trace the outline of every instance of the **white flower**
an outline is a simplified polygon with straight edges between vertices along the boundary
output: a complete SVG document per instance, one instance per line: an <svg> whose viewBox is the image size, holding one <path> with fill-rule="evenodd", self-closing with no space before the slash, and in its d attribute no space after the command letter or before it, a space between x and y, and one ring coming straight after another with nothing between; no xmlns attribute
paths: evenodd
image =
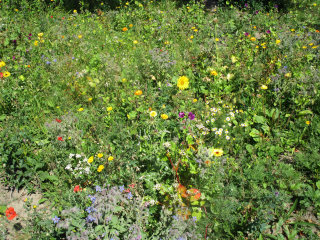
<svg viewBox="0 0 320 240"><path fill-rule="evenodd" d="M159 191L161 188L161 184L156 184L154 187L154 189Z"/></svg>
<svg viewBox="0 0 320 240"><path fill-rule="evenodd" d="M152 199L151 201L150 199L150 205L153 205L151 206L155 205L156 201Z"/></svg>
<svg viewBox="0 0 320 240"><path fill-rule="evenodd" d="M91 168L87 167L83 170L87 173L85 174L89 174L90 173L90 169Z"/></svg>
<svg viewBox="0 0 320 240"><path fill-rule="evenodd" d="M228 130L225 130L225 133L229 133Z"/></svg>
<svg viewBox="0 0 320 240"><path fill-rule="evenodd" d="M226 121L230 121L230 118L228 117L227 116Z"/></svg>
<svg viewBox="0 0 320 240"><path fill-rule="evenodd" d="M82 157L81 154L76 154L76 158L78 158Z"/></svg>
<svg viewBox="0 0 320 240"><path fill-rule="evenodd" d="M215 131L216 136L217 135L221 133L219 131Z"/></svg>
<svg viewBox="0 0 320 240"><path fill-rule="evenodd" d="M206 123L209 123L210 121L211 120L206 120Z"/></svg>
<svg viewBox="0 0 320 240"><path fill-rule="evenodd" d="M70 160L74 155L75 157L75 154L71 154L70 152L69 157Z"/></svg>
<svg viewBox="0 0 320 240"><path fill-rule="evenodd" d="M211 122L214 122L215 120L215 118L213 118L212 117Z"/></svg>
<svg viewBox="0 0 320 240"><path fill-rule="evenodd" d="M227 138L225 139L230 140L230 137L228 136L225 137Z"/></svg>
<svg viewBox="0 0 320 240"><path fill-rule="evenodd" d="M232 126L232 124L230 123L228 123L228 126Z"/></svg>
<svg viewBox="0 0 320 240"><path fill-rule="evenodd" d="M223 128L219 128L219 131L222 132L223 132Z"/></svg>
<svg viewBox="0 0 320 240"><path fill-rule="evenodd" d="M64 168L67 170L73 171L72 170L72 166L73 165L69 164Z"/></svg>
<svg viewBox="0 0 320 240"><path fill-rule="evenodd" d="M166 148L169 148L171 146L170 142L166 142L164 144L163 142L163 146Z"/></svg>

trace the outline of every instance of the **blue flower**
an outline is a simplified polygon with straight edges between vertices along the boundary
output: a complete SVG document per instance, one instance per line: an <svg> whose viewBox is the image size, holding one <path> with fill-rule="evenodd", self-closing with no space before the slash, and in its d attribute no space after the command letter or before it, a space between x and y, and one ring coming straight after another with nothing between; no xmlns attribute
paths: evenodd
<svg viewBox="0 0 320 240"><path fill-rule="evenodd" d="M101 190L102 192L101 187L97 186L95 187L96 191L97 192L101 192Z"/></svg>
<svg viewBox="0 0 320 240"><path fill-rule="evenodd" d="M94 210L93 209L91 206L89 207L85 210L89 213Z"/></svg>
<svg viewBox="0 0 320 240"><path fill-rule="evenodd" d="M177 220L178 220L178 217L177 216L173 216L174 219Z"/></svg>
<svg viewBox="0 0 320 240"><path fill-rule="evenodd" d="M48 65L51 63L48 61L45 63Z"/></svg>
<svg viewBox="0 0 320 240"><path fill-rule="evenodd" d="M197 217L195 215L192 219L194 222L197 221Z"/></svg>
<svg viewBox="0 0 320 240"><path fill-rule="evenodd" d="M74 57L71 58L74 59Z"/></svg>
<svg viewBox="0 0 320 240"><path fill-rule="evenodd" d="M59 218L56 216L53 218L52 219L54 223L58 223L60 219L61 218Z"/></svg>
<svg viewBox="0 0 320 240"><path fill-rule="evenodd" d="M124 185L123 185L119 187L119 189L122 193L124 190Z"/></svg>
<svg viewBox="0 0 320 240"><path fill-rule="evenodd" d="M128 199L131 199L133 196L130 191L127 196Z"/></svg>
<svg viewBox="0 0 320 240"><path fill-rule="evenodd" d="M96 199L97 198L91 195L88 195L88 198L90 198L91 202L94 203Z"/></svg>
<svg viewBox="0 0 320 240"><path fill-rule="evenodd" d="M57 62L57 59L54 59L54 62Z"/></svg>
<svg viewBox="0 0 320 240"><path fill-rule="evenodd" d="M86 222L91 222L95 220L95 218L94 217L89 215L86 219L88 221Z"/></svg>

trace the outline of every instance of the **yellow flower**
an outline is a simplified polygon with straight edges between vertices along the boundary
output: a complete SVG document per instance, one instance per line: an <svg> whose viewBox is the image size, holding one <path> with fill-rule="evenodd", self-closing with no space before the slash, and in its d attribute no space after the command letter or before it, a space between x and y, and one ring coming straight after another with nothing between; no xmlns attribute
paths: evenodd
<svg viewBox="0 0 320 240"><path fill-rule="evenodd" d="M163 43L168 44L169 44L169 41L166 41Z"/></svg>
<svg viewBox="0 0 320 240"><path fill-rule="evenodd" d="M262 85L261 88L262 89L266 90L267 89L269 88L265 85Z"/></svg>
<svg viewBox="0 0 320 240"><path fill-rule="evenodd" d="M108 156L108 161L112 161L114 159L111 155L109 158Z"/></svg>
<svg viewBox="0 0 320 240"><path fill-rule="evenodd" d="M219 41L219 38L215 38L215 41Z"/></svg>
<svg viewBox="0 0 320 240"><path fill-rule="evenodd" d="M231 56L231 59L232 63L235 63L237 60L235 56Z"/></svg>
<svg viewBox="0 0 320 240"><path fill-rule="evenodd" d="M75 13L77 13L77 10L72 11Z"/></svg>
<svg viewBox="0 0 320 240"><path fill-rule="evenodd" d="M88 101L91 101L92 99L93 98L88 98Z"/></svg>
<svg viewBox="0 0 320 240"><path fill-rule="evenodd" d="M157 116L157 112L153 111L151 111L150 114L151 117L153 117Z"/></svg>
<svg viewBox="0 0 320 240"><path fill-rule="evenodd" d="M296 29L291 29L292 32L296 31L294 30Z"/></svg>
<svg viewBox="0 0 320 240"><path fill-rule="evenodd" d="M161 118L165 120L168 119L168 115L164 114L163 115L162 113Z"/></svg>
<svg viewBox="0 0 320 240"><path fill-rule="evenodd" d="M316 46L311 47L315 49L318 47Z"/></svg>
<svg viewBox="0 0 320 240"><path fill-rule="evenodd" d="M45 41L42 39L39 41L42 43Z"/></svg>
<svg viewBox="0 0 320 240"><path fill-rule="evenodd" d="M82 38L82 35L79 35L78 38Z"/></svg>
<svg viewBox="0 0 320 240"><path fill-rule="evenodd" d="M124 28L122 28L123 33L124 32L128 30L125 26Z"/></svg>
<svg viewBox="0 0 320 240"><path fill-rule="evenodd" d="M312 5L316 6L318 4L315 3Z"/></svg>
<svg viewBox="0 0 320 240"><path fill-rule="evenodd" d="M35 205L32 207L35 209L38 207Z"/></svg>
<svg viewBox="0 0 320 240"><path fill-rule="evenodd" d="M3 77L9 77L11 75L10 72L6 71L3 73Z"/></svg>
<svg viewBox="0 0 320 240"><path fill-rule="evenodd" d="M134 39L133 44L137 44L138 42L139 41L135 40Z"/></svg>
<svg viewBox="0 0 320 240"><path fill-rule="evenodd" d="M276 40L276 44L279 44L281 41L280 40Z"/></svg>
<svg viewBox="0 0 320 240"><path fill-rule="evenodd" d="M256 26L253 26L254 29L256 29Z"/></svg>
<svg viewBox="0 0 320 240"><path fill-rule="evenodd" d="M43 33L38 33L38 37L39 39L43 37Z"/></svg>
<svg viewBox="0 0 320 240"><path fill-rule="evenodd" d="M83 108L79 108L80 109L76 110L80 112L83 111Z"/></svg>
<svg viewBox="0 0 320 240"><path fill-rule="evenodd" d="M219 74L215 71L211 71L210 74L214 76L217 76Z"/></svg>
<svg viewBox="0 0 320 240"><path fill-rule="evenodd" d="M88 163L92 163L94 159L94 157L92 156L88 159Z"/></svg>
<svg viewBox="0 0 320 240"><path fill-rule="evenodd" d="M199 30L195 29L193 30L196 32Z"/></svg>
<svg viewBox="0 0 320 240"><path fill-rule="evenodd" d="M309 125L310 123L310 121L306 121L306 124Z"/></svg>
<svg viewBox="0 0 320 240"><path fill-rule="evenodd" d="M134 95L138 96L142 94L142 91L141 90L137 90L134 94Z"/></svg>
<svg viewBox="0 0 320 240"><path fill-rule="evenodd" d="M1 61L0 64L0 68L5 66L6 65L5 62Z"/></svg>
<svg viewBox="0 0 320 240"><path fill-rule="evenodd" d="M287 77L291 77L292 74L289 72L290 73L286 73L285 76Z"/></svg>
<svg viewBox="0 0 320 240"><path fill-rule="evenodd" d="M257 50L259 47L260 46L256 46Z"/></svg>
<svg viewBox="0 0 320 240"><path fill-rule="evenodd" d="M303 46L303 49L306 49L307 47L308 46Z"/></svg>
<svg viewBox="0 0 320 240"><path fill-rule="evenodd" d="M210 160L206 160L205 163L207 166L210 166L212 162Z"/></svg>
<svg viewBox="0 0 320 240"><path fill-rule="evenodd" d="M104 166L102 165L100 165L97 170L99 172L101 172L104 168Z"/></svg>
<svg viewBox="0 0 320 240"><path fill-rule="evenodd" d="M35 46L38 46L39 42L39 41L36 40L34 43Z"/></svg>
<svg viewBox="0 0 320 240"><path fill-rule="evenodd" d="M308 44L311 46L314 44L312 43Z"/></svg>
<svg viewBox="0 0 320 240"><path fill-rule="evenodd" d="M187 89L189 86L189 79L185 76L183 76L179 78L178 81L177 85L181 91L182 90Z"/></svg>
<svg viewBox="0 0 320 240"><path fill-rule="evenodd" d="M255 37L251 37L250 39L251 41L255 41L257 39Z"/></svg>
<svg viewBox="0 0 320 240"><path fill-rule="evenodd" d="M212 153L213 153L214 156L218 157L223 155L223 150L221 149L213 149Z"/></svg>
<svg viewBox="0 0 320 240"><path fill-rule="evenodd" d="M100 4L103 5L103 3Z"/></svg>
<svg viewBox="0 0 320 240"><path fill-rule="evenodd" d="M127 3L126 1L126 5L129 5L128 1Z"/></svg>
<svg viewBox="0 0 320 240"><path fill-rule="evenodd" d="M193 102L197 102L197 99L193 99Z"/></svg>
<svg viewBox="0 0 320 240"><path fill-rule="evenodd" d="M124 83L128 81L124 78L125 79L122 79L123 84Z"/></svg>
<svg viewBox="0 0 320 240"><path fill-rule="evenodd" d="M130 24L129 27L132 27L133 25L134 24Z"/></svg>
<svg viewBox="0 0 320 240"><path fill-rule="evenodd" d="M108 107L107 110L108 111L110 111L114 109L112 107Z"/></svg>
<svg viewBox="0 0 320 240"><path fill-rule="evenodd" d="M103 156L102 152L101 154L100 152L97 156L98 158L102 158Z"/></svg>
<svg viewBox="0 0 320 240"><path fill-rule="evenodd" d="M191 36L190 39L193 39L195 37Z"/></svg>

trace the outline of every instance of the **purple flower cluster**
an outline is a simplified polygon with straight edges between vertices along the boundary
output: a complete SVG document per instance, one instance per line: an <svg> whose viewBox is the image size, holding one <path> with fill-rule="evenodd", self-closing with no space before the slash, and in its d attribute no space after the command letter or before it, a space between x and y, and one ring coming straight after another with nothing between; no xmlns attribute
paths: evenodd
<svg viewBox="0 0 320 240"><path fill-rule="evenodd" d="M189 112L188 117L190 120L194 120L195 116L192 112ZM184 112L180 112L179 115L180 118L184 118L185 117L185 113Z"/></svg>

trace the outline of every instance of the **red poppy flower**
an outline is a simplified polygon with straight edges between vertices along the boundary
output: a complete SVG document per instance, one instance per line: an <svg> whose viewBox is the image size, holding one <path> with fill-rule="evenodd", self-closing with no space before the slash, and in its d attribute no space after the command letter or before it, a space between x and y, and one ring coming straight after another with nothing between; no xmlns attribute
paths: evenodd
<svg viewBox="0 0 320 240"><path fill-rule="evenodd" d="M57 119L54 119L59 123L61 123L61 119L60 121L57 117Z"/></svg>
<svg viewBox="0 0 320 240"><path fill-rule="evenodd" d="M80 185L76 185L74 188L74 192L76 193L83 190L82 189L81 187L80 189Z"/></svg>
<svg viewBox="0 0 320 240"><path fill-rule="evenodd" d="M16 216L17 218L17 216L16 212L15 212L13 207L9 207L5 212L8 219L9 220L13 220Z"/></svg>
<svg viewBox="0 0 320 240"><path fill-rule="evenodd" d="M124 192L129 193L130 191L131 190L128 189L124 190Z"/></svg>
<svg viewBox="0 0 320 240"><path fill-rule="evenodd" d="M60 141L63 141L62 137L60 137L56 138Z"/></svg>
<svg viewBox="0 0 320 240"><path fill-rule="evenodd" d="M0 73L0 78L4 77L3 76L3 73L1 71Z"/></svg>
<svg viewBox="0 0 320 240"><path fill-rule="evenodd" d="M53 18L53 16L50 17Z"/></svg>

